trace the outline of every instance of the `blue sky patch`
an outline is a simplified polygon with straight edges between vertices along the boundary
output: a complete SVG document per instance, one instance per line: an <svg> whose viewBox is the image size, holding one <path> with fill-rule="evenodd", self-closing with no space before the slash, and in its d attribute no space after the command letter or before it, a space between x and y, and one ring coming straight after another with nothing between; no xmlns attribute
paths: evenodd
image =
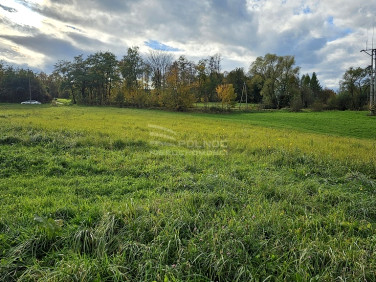
<svg viewBox="0 0 376 282"><path fill-rule="evenodd" d="M328 37L328 42L331 42L344 37L348 36L349 34L353 33L353 30L350 28L344 28L346 29L341 29L337 31L335 35L329 38Z"/></svg>
<svg viewBox="0 0 376 282"><path fill-rule="evenodd" d="M329 16L327 20L330 25L334 25L334 20L333 16Z"/></svg>
<svg viewBox="0 0 376 282"><path fill-rule="evenodd" d="M309 6L308 6L304 8L303 11L304 14L308 14L312 13L312 11Z"/></svg>
<svg viewBox="0 0 376 282"><path fill-rule="evenodd" d="M349 35L349 34L353 33L353 30L351 28L347 28L343 30L343 32L345 35Z"/></svg>
<svg viewBox="0 0 376 282"><path fill-rule="evenodd" d="M80 29L70 25L66 25L66 27L67 27L74 30L81 32L82 32Z"/></svg>
<svg viewBox="0 0 376 282"><path fill-rule="evenodd" d="M164 44L156 40L149 40L144 42L145 46L147 46L153 49L154 50L168 51L175 52L182 51L182 50Z"/></svg>
<svg viewBox="0 0 376 282"><path fill-rule="evenodd" d="M309 6L301 6L293 10L293 14L295 15L299 15L303 14L307 15L308 14L312 14L313 12Z"/></svg>

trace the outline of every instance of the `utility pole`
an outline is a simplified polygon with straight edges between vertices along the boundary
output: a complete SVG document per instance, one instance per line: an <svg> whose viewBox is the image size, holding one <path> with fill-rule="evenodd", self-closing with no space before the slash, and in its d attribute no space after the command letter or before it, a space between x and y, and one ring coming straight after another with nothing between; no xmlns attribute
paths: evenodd
<svg viewBox="0 0 376 282"><path fill-rule="evenodd" d="M31 103L31 90L30 77L29 78L29 100Z"/></svg>
<svg viewBox="0 0 376 282"><path fill-rule="evenodd" d="M244 82L243 86L243 90L245 94L246 106L246 110L248 110L248 100L247 89L246 82Z"/></svg>
<svg viewBox="0 0 376 282"><path fill-rule="evenodd" d="M372 115L376 115L376 92L375 94L376 86L376 49L374 48L370 49L361 50L361 52L364 52L371 57L371 68L370 87L370 97L369 101L370 114Z"/></svg>
<svg viewBox="0 0 376 282"><path fill-rule="evenodd" d="M248 111L248 101L247 92L246 83L244 80L242 91L242 93L239 105L239 110L241 109L241 105L243 101L243 97L245 93L246 110L247 109Z"/></svg>

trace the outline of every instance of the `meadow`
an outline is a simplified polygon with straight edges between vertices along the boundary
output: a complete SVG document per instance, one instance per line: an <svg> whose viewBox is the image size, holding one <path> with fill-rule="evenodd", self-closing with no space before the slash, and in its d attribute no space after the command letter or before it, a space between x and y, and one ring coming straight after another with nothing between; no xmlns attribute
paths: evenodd
<svg viewBox="0 0 376 282"><path fill-rule="evenodd" d="M0 278L4 281L305 281L376 281L376 118L367 116L367 112L268 112L211 114L205 113L180 113L163 111L96 107L0 104Z"/></svg>

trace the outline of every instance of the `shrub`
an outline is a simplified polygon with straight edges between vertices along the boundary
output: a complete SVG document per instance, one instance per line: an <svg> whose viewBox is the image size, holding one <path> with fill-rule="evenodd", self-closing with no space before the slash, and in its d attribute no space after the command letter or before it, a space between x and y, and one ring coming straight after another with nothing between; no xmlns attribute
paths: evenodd
<svg viewBox="0 0 376 282"><path fill-rule="evenodd" d="M324 109L324 105L321 101L317 100L312 104L312 106L311 107L313 111L318 112L322 111Z"/></svg>
<svg viewBox="0 0 376 282"><path fill-rule="evenodd" d="M339 110L346 110L351 108L351 96L347 93L340 93L337 97L337 106Z"/></svg>
<svg viewBox="0 0 376 282"><path fill-rule="evenodd" d="M330 110L334 110L338 109L337 98L337 96L333 96L328 99L326 109Z"/></svg>

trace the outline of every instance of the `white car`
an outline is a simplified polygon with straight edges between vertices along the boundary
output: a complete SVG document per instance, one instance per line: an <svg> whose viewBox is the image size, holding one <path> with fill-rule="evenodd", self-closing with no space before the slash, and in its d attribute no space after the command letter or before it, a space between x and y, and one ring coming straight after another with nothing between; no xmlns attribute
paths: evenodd
<svg viewBox="0 0 376 282"><path fill-rule="evenodd" d="M30 100L26 101L20 103L22 104L41 104L41 102L34 100Z"/></svg>

